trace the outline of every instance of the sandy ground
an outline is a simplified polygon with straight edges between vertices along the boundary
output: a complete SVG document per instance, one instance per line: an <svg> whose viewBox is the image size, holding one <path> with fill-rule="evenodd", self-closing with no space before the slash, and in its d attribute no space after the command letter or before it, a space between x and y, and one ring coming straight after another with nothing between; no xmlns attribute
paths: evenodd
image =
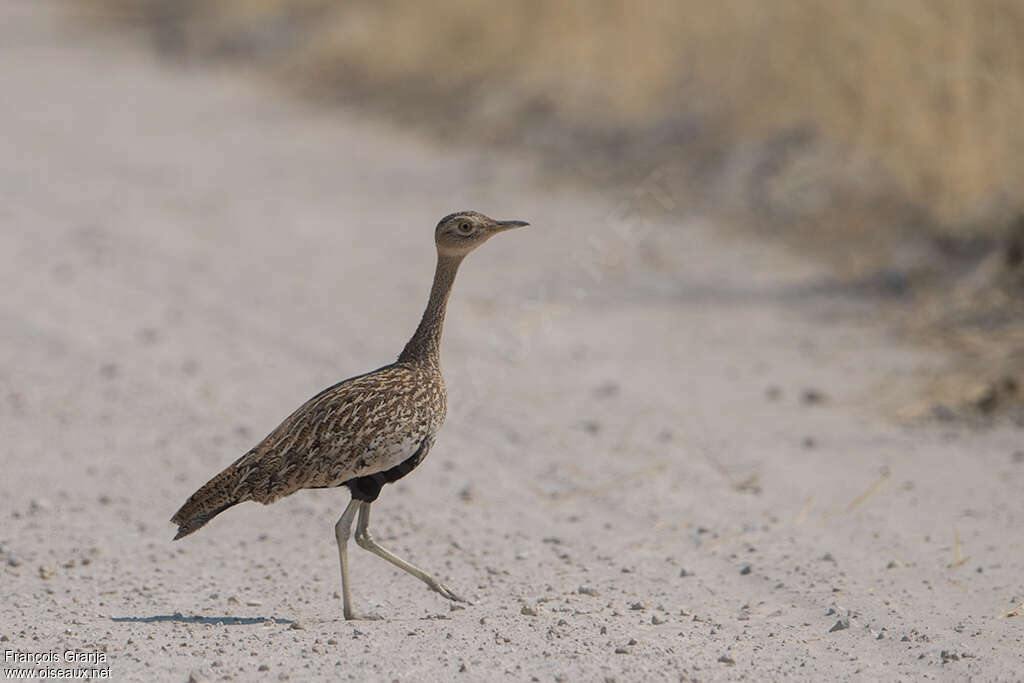
<svg viewBox="0 0 1024 683"><path fill-rule="evenodd" d="M382 124L302 107L239 71L212 72L158 63L138 44L68 25L47 1L0 0L0 465L0 645L11 671L19 654L77 651L106 662L39 666L108 668L114 680L437 680L1022 679L1024 582L1024 457L1020 430L898 425L881 388L937 366L941 359L899 344L874 322L872 302L841 294L815 266L755 244L724 240L699 221L671 226L635 221L634 204L671 199L643 187L612 198L541 186L527 163L471 149L445 149ZM393 360L420 317L433 264L432 227L439 217L460 207L533 222L533 227L498 237L465 262L453 296L443 353L450 394L449 420L426 464L383 494L374 510L377 539L439 575L475 603L459 609L366 552L352 551L356 603L385 617L380 622L343 622L333 524L348 500L346 490L303 492L269 507L243 504L180 543L167 520L188 495L324 385Z"/></svg>

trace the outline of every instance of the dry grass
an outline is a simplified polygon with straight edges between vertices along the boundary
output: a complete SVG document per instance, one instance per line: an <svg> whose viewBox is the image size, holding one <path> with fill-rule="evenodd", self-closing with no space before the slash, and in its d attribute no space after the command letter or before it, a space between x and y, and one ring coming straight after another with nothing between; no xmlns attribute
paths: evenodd
<svg viewBox="0 0 1024 683"><path fill-rule="evenodd" d="M599 0L589 3L562 0L482 3L465 0L412 1L246 0L94 0L119 14L153 12L176 36L164 36L198 51L268 55L321 95L338 92L338 84L424 101L425 110L468 115L499 137L522 121L523 109L542 112L569 127L600 131L645 128L686 115L724 117L731 132L756 138L807 125L843 150L843 162L853 168L880 168L891 187L944 230L960 233L1001 229L1010 214L1024 207L1024 125L1024 4L1016 0L865 0L835 4L808 0L700 2L696 0ZM467 108L457 97L470 91L484 96Z"/></svg>
<svg viewBox="0 0 1024 683"><path fill-rule="evenodd" d="M109 0L80 0L76 6L97 16L142 22L163 51L179 55L224 56L260 61L289 84L317 98L343 101L481 143L512 145L538 150L587 182L612 177L624 188L655 171L666 191L749 217L803 245L815 245L849 274L908 267L901 242L993 247L1024 207L1024 2L1017 0L861 0L854 2L723 0L719 1L533 0L483 3L469 0ZM913 251L908 265L931 271L936 286L917 301L913 329L925 339L939 340L970 363L948 402L972 404L970 385L1019 386L1024 380L1024 358L1019 346L1024 266L1004 267L996 255L984 262L970 247L984 277L951 282L952 263L940 248ZM963 350L979 334L986 342Z"/></svg>

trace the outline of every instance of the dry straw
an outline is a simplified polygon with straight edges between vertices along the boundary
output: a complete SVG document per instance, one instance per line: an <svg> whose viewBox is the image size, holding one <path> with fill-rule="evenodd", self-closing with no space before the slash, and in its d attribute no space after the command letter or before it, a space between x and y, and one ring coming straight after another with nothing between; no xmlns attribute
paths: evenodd
<svg viewBox="0 0 1024 683"><path fill-rule="evenodd" d="M574 129L640 129L675 119L683 109L722 117L736 134L758 136L805 125L844 150L850 169L881 168L885 183L947 231L1003 231L1006 216L1024 206L1024 125L1024 4L1016 0L863 0L852 2L724 0L714 3L685 0L625 1L526 0L519 2L372 0L210 0L203 1L95 0L87 6L167 24L162 40L196 52L239 54L267 59L287 70L288 76L330 95L353 89L417 100L421 117L440 108L452 116L466 115L467 101L450 96L472 89L484 105L470 114L499 139L538 111Z"/></svg>

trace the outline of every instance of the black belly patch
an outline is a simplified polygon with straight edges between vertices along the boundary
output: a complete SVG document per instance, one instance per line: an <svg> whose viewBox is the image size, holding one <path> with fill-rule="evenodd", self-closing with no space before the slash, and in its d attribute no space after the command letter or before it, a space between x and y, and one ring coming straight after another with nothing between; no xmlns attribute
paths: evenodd
<svg viewBox="0 0 1024 683"><path fill-rule="evenodd" d="M353 499L372 503L378 497L383 486L401 479L414 469L425 457L433 442L432 437L427 437L421 443L413 455L390 469L345 481L342 485L350 488Z"/></svg>

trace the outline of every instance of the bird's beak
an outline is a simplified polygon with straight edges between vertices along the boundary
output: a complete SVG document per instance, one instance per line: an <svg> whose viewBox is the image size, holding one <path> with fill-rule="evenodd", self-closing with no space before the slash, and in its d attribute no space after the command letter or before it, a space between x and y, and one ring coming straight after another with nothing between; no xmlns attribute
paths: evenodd
<svg viewBox="0 0 1024 683"><path fill-rule="evenodd" d="M502 231L515 228L527 226L530 224L524 221L514 220L508 221L496 221L497 231Z"/></svg>

